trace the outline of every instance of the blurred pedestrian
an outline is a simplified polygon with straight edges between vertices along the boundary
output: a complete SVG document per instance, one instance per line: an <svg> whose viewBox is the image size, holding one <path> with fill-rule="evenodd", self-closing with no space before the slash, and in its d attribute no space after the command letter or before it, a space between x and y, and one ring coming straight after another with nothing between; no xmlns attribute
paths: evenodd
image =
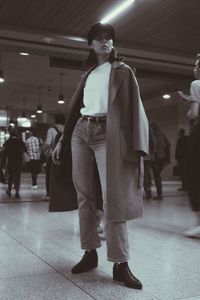
<svg viewBox="0 0 200 300"><path fill-rule="evenodd" d="M187 190L186 177L186 168L185 170L186 164L186 159L188 148L188 137L189 136L185 135L185 130L182 128L180 128L178 132L179 137L176 144L175 154L175 158L177 161L177 167L179 168L180 172L181 182L182 184L178 191L185 191Z"/></svg>
<svg viewBox="0 0 200 300"><path fill-rule="evenodd" d="M144 158L144 186L145 196L147 200L150 200L152 197L152 189L151 191L152 183L152 162L154 161L155 155L155 147L156 141L152 130L150 126L149 127L149 151L148 155Z"/></svg>
<svg viewBox="0 0 200 300"><path fill-rule="evenodd" d="M194 75L196 79L191 83L190 88L190 95L188 96L179 91L179 94L188 102L190 107L187 113L187 116L189 120L191 127L189 138L188 149L188 153L186 163L187 184L187 188L191 207L195 214L196 220L196 226L184 232L185 236L193 238L200 238L200 117L199 113L200 103L200 53L196 57L194 71Z"/></svg>
<svg viewBox="0 0 200 300"><path fill-rule="evenodd" d="M150 123L150 126L152 130L153 134L155 138L155 150L154 157L152 161L152 165L153 175L156 187L157 192L157 196L153 199L158 200L162 200L163 198L162 179L161 174L165 166L170 163L170 148L171 146L169 141L164 132L160 129L160 125L159 123L154 121Z"/></svg>
<svg viewBox="0 0 200 300"><path fill-rule="evenodd" d="M41 171L41 162L40 158L41 156L41 152L42 140L36 136L36 133L35 128L31 128L29 132L27 133L28 137L26 141L27 152L30 158L30 162L28 163L28 167L31 174L32 184L31 189L36 189L38 188L37 183L37 179L38 175Z"/></svg>
<svg viewBox="0 0 200 300"><path fill-rule="evenodd" d="M42 200L50 200L50 185L51 179L52 159L52 151L55 147L61 136L64 130L65 117L61 114L57 114L55 117L55 124L48 129L45 143L43 143L42 147L44 154L45 152L46 160L46 165L45 169L46 173L46 196L44 196L43 195Z"/></svg>
<svg viewBox="0 0 200 300"><path fill-rule="evenodd" d="M23 160L23 153L26 152L26 147L24 143L20 137L19 139L19 135L18 132L16 128L13 128L10 132L10 136L8 140L5 142L3 146L4 150L4 158L6 162L7 169L8 175L8 187L6 190L7 195L10 197L11 195L12 186L14 183L15 192L15 196L18 200L20 197L19 191L20 187L20 180L22 168Z"/></svg>

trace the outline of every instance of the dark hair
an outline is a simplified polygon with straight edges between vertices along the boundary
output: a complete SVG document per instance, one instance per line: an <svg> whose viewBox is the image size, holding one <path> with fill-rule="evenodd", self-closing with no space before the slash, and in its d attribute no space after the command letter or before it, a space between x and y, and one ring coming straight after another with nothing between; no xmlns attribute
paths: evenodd
<svg viewBox="0 0 200 300"><path fill-rule="evenodd" d="M84 67L89 68L90 68L97 65L97 58L95 53L93 49L90 49L89 55L88 56L83 65ZM120 56L117 55L117 53L114 48L113 48L110 53L108 59L109 62L112 63L115 61L122 61L124 58Z"/></svg>
<svg viewBox="0 0 200 300"><path fill-rule="evenodd" d="M10 132L10 136L13 137L15 136L16 137L20 136L19 135L18 130L16 128L12 128Z"/></svg>
<svg viewBox="0 0 200 300"><path fill-rule="evenodd" d="M35 127L31 127L29 130L30 134L34 136L36 136L36 128Z"/></svg>
<svg viewBox="0 0 200 300"><path fill-rule="evenodd" d="M65 116L61 114L57 114L56 116L55 114L55 123L58 124L64 125L65 123Z"/></svg>

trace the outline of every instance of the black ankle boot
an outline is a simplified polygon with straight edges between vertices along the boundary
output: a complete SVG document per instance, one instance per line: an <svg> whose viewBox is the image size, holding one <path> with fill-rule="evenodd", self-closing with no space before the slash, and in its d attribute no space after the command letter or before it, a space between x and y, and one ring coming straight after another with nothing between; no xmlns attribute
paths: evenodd
<svg viewBox="0 0 200 300"><path fill-rule="evenodd" d="M113 267L113 279L117 281L123 282L125 286L135 289L142 289L142 283L132 274L127 262L123 263L121 263L119 264L115 263Z"/></svg>
<svg viewBox="0 0 200 300"><path fill-rule="evenodd" d="M90 270L97 267L98 265L98 259L97 252L96 250L92 250L90 251L85 251L85 253L80 262L73 267L71 271L73 274L77 274L89 271Z"/></svg>
<svg viewBox="0 0 200 300"><path fill-rule="evenodd" d="M18 192L15 193L15 198L18 199L20 199L20 196Z"/></svg>

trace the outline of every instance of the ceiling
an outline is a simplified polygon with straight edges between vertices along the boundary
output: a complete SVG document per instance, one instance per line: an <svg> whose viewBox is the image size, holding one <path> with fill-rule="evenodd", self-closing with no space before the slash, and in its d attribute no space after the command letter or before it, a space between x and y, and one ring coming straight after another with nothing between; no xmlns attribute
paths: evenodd
<svg viewBox="0 0 200 300"><path fill-rule="evenodd" d="M10 108L13 112L24 109L30 112L35 110L39 100L39 90L41 90L41 103L45 111L50 113L65 112L70 98L83 70L82 61L87 57L88 49L86 40L77 41L71 40L72 36L85 38L91 25L100 21L103 16L124 1L114 0L20 0L0 0L0 31L1 65L5 75L5 82L0 85L0 109ZM124 56L126 62L136 69L136 73L140 86L143 102L153 99L158 99L166 92L171 92L187 88L193 77L193 64L196 53L200 52L199 36L200 20L199 16L200 8L200 0L135 0L131 7L110 23L116 28L116 47L119 54ZM57 104L57 98L59 91L61 71L63 74L63 87L66 103L62 105ZM32 55L26 56L18 55L20 51L27 51Z"/></svg>

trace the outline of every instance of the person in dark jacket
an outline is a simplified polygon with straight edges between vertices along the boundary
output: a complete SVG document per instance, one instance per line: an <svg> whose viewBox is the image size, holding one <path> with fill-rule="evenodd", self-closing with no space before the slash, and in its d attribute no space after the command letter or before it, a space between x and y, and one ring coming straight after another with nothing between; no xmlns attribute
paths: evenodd
<svg viewBox="0 0 200 300"><path fill-rule="evenodd" d="M25 144L19 136L16 128L14 128L10 131L10 135L9 139L5 142L3 146L4 150L4 154L7 166L8 176L8 188L6 192L9 197L11 196L11 192L12 186L14 183L15 191L15 196L16 198L20 198L19 192L20 186L20 180L23 161L23 152L26 152L26 148Z"/></svg>
<svg viewBox="0 0 200 300"><path fill-rule="evenodd" d="M155 145L156 143L154 135L152 130L150 126L149 128L149 151L148 155L144 158L144 188L146 199L149 200L152 198L152 193L151 189L152 185L152 163L155 156Z"/></svg>
<svg viewBox="0 0 200 300"><path fill-rule="evenodd" d="M157 196L153 199L158 200L163 200L162 181L161 174L165 166L170 163L170 148L171 146L169 141L165 134L160 128L160 124L157 122L153 121L150 125L152 131L155 138L155 152L152 164L153 175L156 187L157 192Z"/></svg>
<svg viewBox="0 0 200 300"><path fill-rule="evenodd" d="M187 151L188 151L188 136L185 135L185 130L182 128L180 128L178 132L179 136L178 141L177 139L175 154L175 159L177 160L177 164L180 169L180 173L182 185L178 190L179 191L185 191L186 189L186 172L185 168Z"/></svg>
<svg viewBox="0 0 200 300"><path fill-rule="evenodd" d="M58 141L64 130L65 116L61 114L56 114L55 117L55 124L49 128L48 129L45 143L43 143L42 148L42 149L46 155L46 196L42 197L42 200L50 200L50 191L51 175L52 163L52 159L51 154L52 156L52 151L55 147Z"/></svg>

